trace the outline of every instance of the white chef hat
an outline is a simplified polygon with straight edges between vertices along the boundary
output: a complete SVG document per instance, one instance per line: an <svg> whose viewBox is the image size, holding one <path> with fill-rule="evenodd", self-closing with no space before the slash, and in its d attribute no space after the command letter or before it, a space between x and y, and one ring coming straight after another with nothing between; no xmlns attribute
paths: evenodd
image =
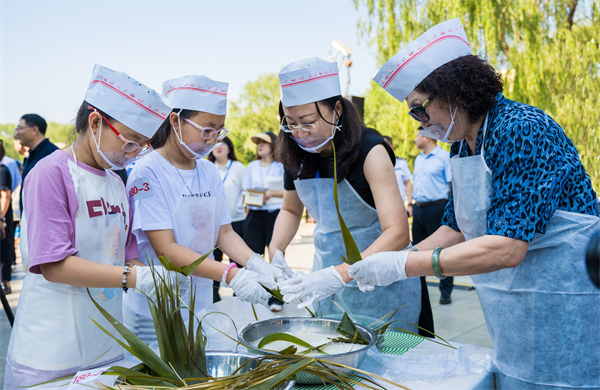
<svg viewBox="0 0 600 390"><path fill-rule="evenodd" d="M227 107L227 99L228 83L216 81L204 76L198 75L189 75L163 82L162 91L163 95L167 103L172 109L184 109L209 113L217 115L225 115Z"/></svg>
<svg viewBox="0 0 600 390"><path fill-rule="evenodd" d="M445 64L459 57L472 54L471 48L459 18L455 18L439 24L431 28L415 40L403 48L387 62L374 77L374 81L399 101L404 101L417 85L436 69Z"/></svg>
<svg viewBox="0 0 600 390"><path fill-rule="evenodd" d="M287 107L291 107L323 100L332 97L341 95L341 91L338 73L338 65L334 62L329 62L319 58L314 57L295 62L286 66L280 71L279 76L282 93L282 103Z"/></svg>
<svg viewBox="0 0 600 390"><path fill-rule="evenodd" d="M135 131L151 139L171 111L171 110L163 101L160 95L152 89L134 79L123 72L115 71L99 65L95 65L85 97L85 101Z"/></svg>

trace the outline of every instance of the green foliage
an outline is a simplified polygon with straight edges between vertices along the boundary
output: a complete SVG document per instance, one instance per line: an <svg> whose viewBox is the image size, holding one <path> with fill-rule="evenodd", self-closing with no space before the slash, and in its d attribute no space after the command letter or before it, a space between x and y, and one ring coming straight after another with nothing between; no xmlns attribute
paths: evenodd
<svg viewBox="0 0 600 390"><path fill-rule="evenodd" d="M560 124L578 149L583 163L596 189L600 189L600 101L598 94L600 87L600 0L489 0L483 1L461 0L353 0L356 8L367 10L367 17L359 22L360 33L377 51L378 64L382 65L402 47L436 24L455 17L460 17L474 52L485 58L503 74L505 83L504 95L510 99L532 105L544 110ZM412 143L418 124L406 114L408 108L394 99L373 82L366 95L365 123L394 138L396 143L396 154L412 161L418 152Z"/></svg>
<svg viewBox="0 0 600 390"><path fill-rule="evenodd" d="M259 75L257 80L249 82L245 85L238 101L231 103L228 111L226 127L230 130L229 136L235 146L238 159L246 165L256 158L256 145L251 141L250 137L264 131L270 131L278 135L280 125L278 115L278 106L280 99L280 92L278 76L273 73Z"/></svg>

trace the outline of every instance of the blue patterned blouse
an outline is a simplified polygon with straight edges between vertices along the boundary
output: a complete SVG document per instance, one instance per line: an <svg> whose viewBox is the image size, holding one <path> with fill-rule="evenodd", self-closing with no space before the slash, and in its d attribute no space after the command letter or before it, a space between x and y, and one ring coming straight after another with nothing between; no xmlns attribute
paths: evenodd
<svg viewBox="0 0 600 390"><path fill-rule="evenodd" d="M535 233L545 233L547 225L555 210L562 210L577 213L600 216L600 211L591 181L580 160L576 148L560 126L540 109L506 99L500 92L496 97L497 104L490 110L485 141L485 161L492 173L492 184L491 205L487 213L487 234L503 236L531 242ZM452 193L441 223L459 231L456 221ZM483 135L483 126L478 132L475 154L480 155ZM451 149L451 158L459 153L460 143L455 143ZM468 156L466 141L461 152L461 157Z"/></svg>

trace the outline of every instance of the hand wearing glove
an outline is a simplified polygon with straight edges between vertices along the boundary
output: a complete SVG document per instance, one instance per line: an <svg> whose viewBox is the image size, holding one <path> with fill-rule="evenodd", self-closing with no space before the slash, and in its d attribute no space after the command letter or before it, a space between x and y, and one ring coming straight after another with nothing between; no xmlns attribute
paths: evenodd
<svg viewBox="0 0 600 390"><path fill-rule="evenodd" d="M249 270L264 276L277 283L282 282L286 279L286 275L288 270L292 277L293 273L286 264L281 251L278 251L273 259L273 263L269 263L263 259L261 255L255 253L248 261L245 267ZM275 264L276 258L277 262Z"/></svg>
<svg viewBox="0 0 600 390"><path fill-rule="evenodd" d="M148 297L152 298L156 298L156 292L154 280L152 273L151 267L145 266L133 266L136 270L136 283L135 292L144 294ZM177 272L169 271L161 266L155 266L154 268L157 274L155 278L159 279L159 275L166 278L175 276L177 282L180 286L180 290L184 291L186 290L190 290L191 286L191 278Z"/></svg>
<svg viewBox="0 0 600 390"><path fill-rule="evenodd" d="M303 308L315 302L330 296L346 286L340 274L332 266L309 274L299 276L280 283L279 286L284 298L284 301L288 303L296 299L303 300L297 308Z"/></svg>
<svg viewBox="0 0 600 390"><path fill-rule="evenodd" d="M243 301L266 305L268 304L268 300L271 296L261 285L261 284L269 288L274 289L277 287L276 283L271 279L258 273L245 269L240 269L229 285L235 292L238 297Z"/></svg>
<svg viewBox="0 0 600 390"><path fill-rule="evenodd" d="M350 277L357 281L361 291L371 291L376 286L387 286L394 282L407 278L405 268L409 251L402 251L398 252L384 252L376 253L366 258L351 265L348 272Z"/></svg>

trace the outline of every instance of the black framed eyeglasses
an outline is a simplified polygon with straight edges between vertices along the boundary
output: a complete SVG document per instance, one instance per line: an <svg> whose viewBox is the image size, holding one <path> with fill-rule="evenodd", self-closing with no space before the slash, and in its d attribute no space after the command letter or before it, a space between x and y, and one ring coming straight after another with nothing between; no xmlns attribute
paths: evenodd
<svg viewBox="0 0 600 390"><path fill-rule="evenodd" d="M431 96L428 98L419 106L414 107L410 108L409 112L408 113L411 117L417 121L422 122L426 122L430 120L429 116L426 111L426 109L433 99L435 97Z"/></svg>

